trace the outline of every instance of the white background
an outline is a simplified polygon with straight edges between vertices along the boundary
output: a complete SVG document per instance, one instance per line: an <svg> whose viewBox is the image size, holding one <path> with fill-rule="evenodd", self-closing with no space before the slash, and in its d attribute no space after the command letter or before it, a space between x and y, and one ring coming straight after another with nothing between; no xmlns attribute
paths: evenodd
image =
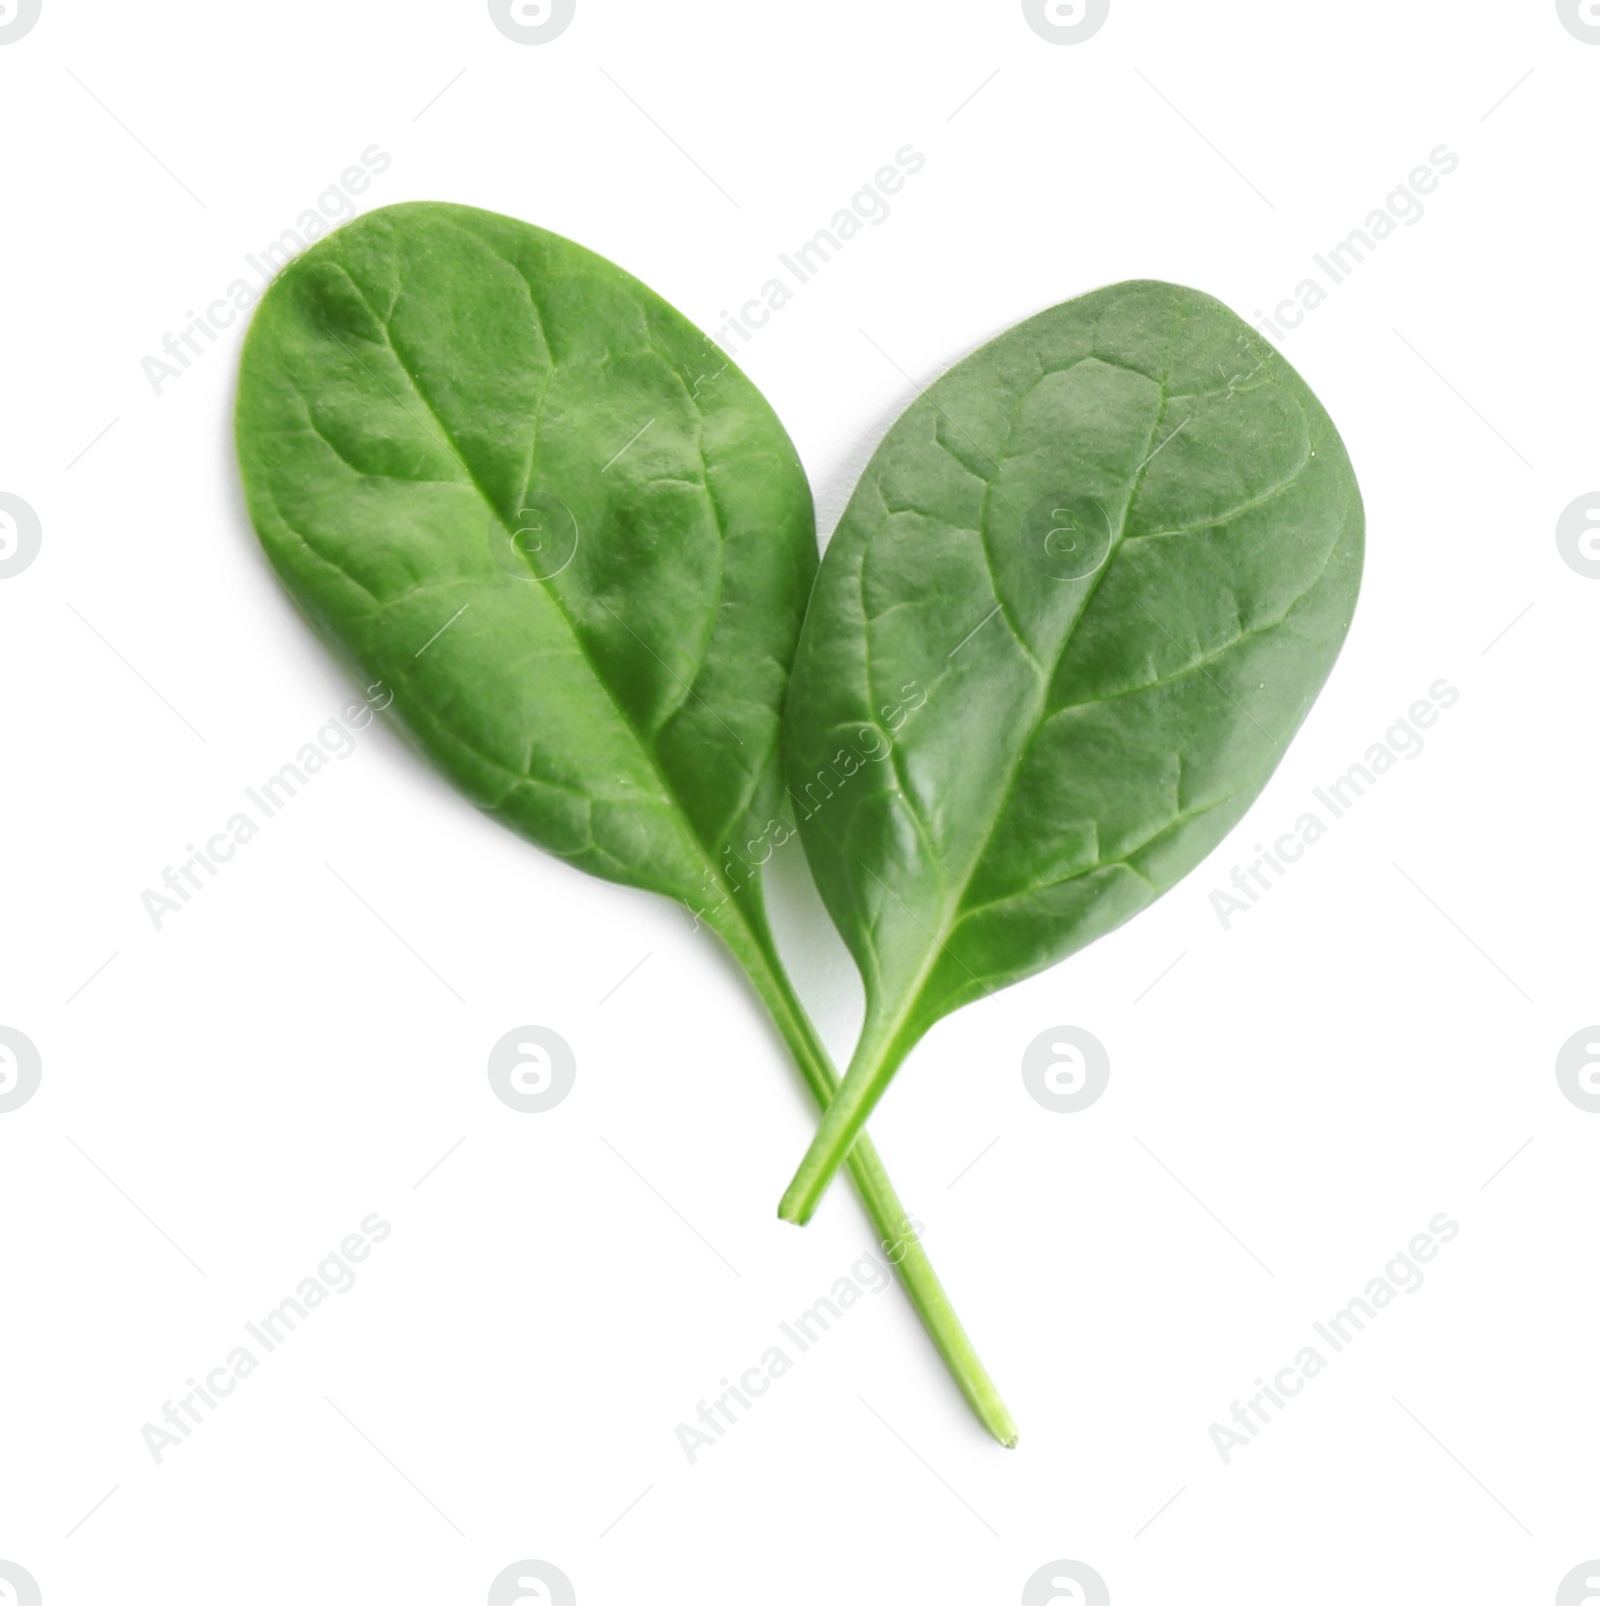
<svg viewBox="0 0 1600 1606"><path fill-rule="evenodd" d="M1104 29L1072 47L1038 38L1015 4L582 0L567 32L536 48L510 42L479 3L45 4L37 27L0 51L0 486L38 511L42 553L0 589L4 754L0 1020L39 1045L43 1086L0 1125L0 1557L29 1569L49 1606L80 1602L476 1601L521 1557L562 1568L581 1602L1010 1602L1055 1557L1096 1568L1116 1603L1541 1602L1600 1545L1594 1228L1600 1120L1561 1096L1556 1051L1599 1015L1593 685L1600 581L1563 563L1553 535L1560 510L1596 486L1596 46L1564 29L1553 5L1115 1ZM229 437L239 327L155 396L139 365L373 143L393 158L361 203L455 199L536 221L617 260L710 330L908 142L927 166L739 357L795 437L829 532L864 455L918 388L986 337L1045 306L1128 276L1172 279L1268 311L1441 143L1461 165L1283 344L1342 430L1367 499L1368 569L1353 632L1323 696L1263 797L1215 856L1141 918L1064 965L944 1023L916 1053L873 1122L888 1164L1022 1431L1006 1453L969 1418L897 1290L865 1299L693 1467L673 1433L870 1245L870 1227L842 1186L803 1233L773 1214L815 1117L741 978L673 906L574 873L483 819L377 726L157 932L139 897L316 733L351 690L276 587L243 516ZM159 1467L139 1433L373 1210L394 1232L335 1295ZM1460 700L1274 890L1224 932L1208 896L1443 676ZM1207 1432L1443 1210L1460 1236L1229 1466ZM860 993L792 852L778 865L786 945L837 1053L850 1048ZM513 1114L488 1087L490 1045L529 1022L561 1032L578 1055L576 1091L548 1115ZM1024 1047L1062 1023L1093 1031L1111 1053L1110 1091L1084 1114L1049 1114L1022 1087Z"/></svg>

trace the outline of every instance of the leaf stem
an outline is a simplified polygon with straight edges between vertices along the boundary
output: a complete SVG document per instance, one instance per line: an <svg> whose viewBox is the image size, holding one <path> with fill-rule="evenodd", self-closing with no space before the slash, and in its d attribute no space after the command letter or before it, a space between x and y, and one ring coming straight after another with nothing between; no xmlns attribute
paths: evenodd
<svg viewBox="0 0 1600 1606"><path fill-rule="evenodd" d="M826 1107L823 1118L804 1157L780 1203L778 1212L781 1219L803 1226L811 1219L825 1190L853 1145L868 1141L858 1136L910 1047L896 1036L897 1021L876 1028L869 1018L843 1082Z"/></svg>
<svg viewBox="0 0 1600 1606"><path fill-rule="evenodd" d="M1017 1443L1017 1430L1010 1414L956 1314L869 1138L861 1136L843 1159L878 1235L881 1249L895 1267L910 1302L956 1384L987 1431L1008 1449ZM739 929L729 931L719 922L719 931L735 952L792 1053L810 1090L826 1113L840 1080L826 1049L787 978L762 916L747 909Z"/></svg>

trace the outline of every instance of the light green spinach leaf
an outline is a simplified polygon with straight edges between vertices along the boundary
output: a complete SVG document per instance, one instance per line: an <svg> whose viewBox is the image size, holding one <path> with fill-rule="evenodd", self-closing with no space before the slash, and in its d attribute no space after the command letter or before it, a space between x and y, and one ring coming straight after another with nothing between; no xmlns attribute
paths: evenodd
<svg viewBox="0 0 1600 1606"><path fill-rule="evenodd" d="M510 218L463 207L421 202L375 210L317 243L285 269L261 302L243 352L235 435L250 515L271 561L303 611L363 678L391 689L394 710L432 761L473 801L522 835L590 873L683 900L728 944L763 999L819 1101L826 1103L837 1077L777 958L756 867L784 840L777 761L781 700L817 558L811 496L793 445L760 393L693 325L637 280L576 244ZM849 1162L872 1217L932 1337L987 1427L1007 1443L1016 1431L948 1304L873 1151L858 1142Z"/></svg>
<svg viewBox="0 0 1600 1606"><path fill-rule="evenodd" d="M946 1013L1051 965L1136 914L1210 853L1262 789L1327 676L1352 618L1362 561L1363 507L1348 456L1322 406L1281 356L1217 300L1177 286L1135 281L1098 291L1030 318L960 362L906 409L869 462L826 553L806 619L784 714L787 775L806 852L822 896L864 978L867 1017L849 1073L779 1211L788 1220L807 1220L837 1164L912 1046Z"/></svg>

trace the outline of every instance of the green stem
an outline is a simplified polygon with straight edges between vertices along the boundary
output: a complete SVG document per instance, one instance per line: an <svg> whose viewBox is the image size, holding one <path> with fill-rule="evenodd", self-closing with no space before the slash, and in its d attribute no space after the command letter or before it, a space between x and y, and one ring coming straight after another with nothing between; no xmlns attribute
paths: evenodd
<svg viewBox="0 0 1600 1606"><path fill-rule="evenodd" d="M842 1084L827 1106L812 1142L779 1205L779 1218L802 1226L812 1218L823 1194L853 1144L866 1143L858 1135L911 1046L897 1039L895 1021L877 1027L869 1018Z"/></svg>
<svg viewBox="0 0 1600 1606"><path fill-rule="evenodd" d="M909 1300L952 1377L987 1431L1008 1449L1018 1441L1014 1422L957 1316L869 1139L861 1136L844 1159L886 1255L895 1266ZM826 1113L840 1081L826 1049L787 978L763 918L743 910L738 928L718 921L718 930L738 957L792 1053L812 1093Z"/></svg>

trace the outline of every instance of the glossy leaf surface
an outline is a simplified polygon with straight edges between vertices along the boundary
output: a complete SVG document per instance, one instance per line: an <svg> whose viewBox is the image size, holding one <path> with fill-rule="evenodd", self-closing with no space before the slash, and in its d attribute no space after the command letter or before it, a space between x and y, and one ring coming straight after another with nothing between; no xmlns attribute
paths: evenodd
<svg viewBox="0 0 1600 1606"><path fill-rule="evenodd" d="M303 608L370 680L382 680L421 746L471 798L544 847L597 874L701 905L712 898L706 877L729 846L759 836L773 810L777 715L816 551L808 487L792 445L762 396L688 321L631 276L575 244L515 220L458 206L427 203L383 208L334 233L293 262L269 290L244 350L236 426L250 514L272 561Z"/></svg>
<svg viewBox="0 0 1600 1606"><path fill-rule="evenodd" d="M837 1152L912 1044L938 1019L963 1004L1051 965L1136 914L1208 854L1259 794L1328 674L1353 614L1362 558L1363 508L1348 456L1321 405L1281 356L1217 300L1177 286L1135 281L1096 292L1028 319L959 363L907 408L870 460L825 556L802 636L786 711L786 768L807 853L822 895L863 976L869 1004L861 1051L818 1143ZM809 1178L784 1210L803 1220L821 1187L814 1149Z"/></svg>

